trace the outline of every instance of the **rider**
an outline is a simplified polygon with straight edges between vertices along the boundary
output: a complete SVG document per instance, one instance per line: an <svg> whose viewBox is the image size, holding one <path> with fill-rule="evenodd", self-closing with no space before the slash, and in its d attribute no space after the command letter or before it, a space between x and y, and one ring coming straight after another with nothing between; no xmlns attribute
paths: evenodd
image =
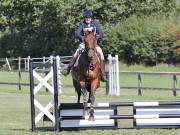
<svg viewBox="0 0 180 135"><path fill-rule="evenodd" d="M86 10L83 15L84 19L81 23L80 21L79 27L76 29L75 34L76 38L78 38L80 42L79 47L76 51L71 60L70 61L70 62L67 68L65 70L64 68L64 73L62 74L67 75L68 75L76 60L76 59L80 53L80 52L84 46L84 34L83 29L86 28L94 28L96 29L96 33L95 33L97 41L96 49L99 54L100 54L101 60L101 79L102 81L106 81L105 72L104 74L105 68L104 56L101 48L99 47L102 46L102 42L103 34L102 30L96 21L94 21L93 16L93 14L91 10Z"/></svg>

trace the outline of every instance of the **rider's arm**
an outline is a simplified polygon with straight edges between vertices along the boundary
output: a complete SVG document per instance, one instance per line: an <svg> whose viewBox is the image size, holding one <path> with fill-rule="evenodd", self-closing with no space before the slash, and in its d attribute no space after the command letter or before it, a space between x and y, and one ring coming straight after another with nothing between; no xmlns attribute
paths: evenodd
<svg viewBox="0 0 180 135"><path fill-rule="evenodd" d="M83 26L82 22L81 22L75 32L75 37L78 38L82 43L83 38L82 40L82 34Z"/></svg>
<svg viewBox="0 0 180 135"><path fill-rule="evenodd" d="M102 39L104 34L103 33L103 32L100 26L97 22L94 22L96 27L96 33L98 36L98 37Z"/></svg>
<svg viewBox="0 0 180 135"><path fill-rule="evenodd" d="M102 44L103 40L102 40L104 35L102 30L100 26L97 22L93 22L95 23L96 30L96 34L97 44L101 47L103 46L103 42Z"/></svg>

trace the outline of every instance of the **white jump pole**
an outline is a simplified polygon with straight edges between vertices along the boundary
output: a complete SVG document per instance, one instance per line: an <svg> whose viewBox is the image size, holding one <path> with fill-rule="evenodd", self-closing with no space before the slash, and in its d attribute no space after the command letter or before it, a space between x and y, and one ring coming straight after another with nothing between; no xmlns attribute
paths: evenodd
<svg viewBox="0 0 180 135"><path fill-rule="evenodd" d="M59 89L57 90L59 90L59 94L63 93L62 92L62 85L61 78L62 80L61 75L60 69L61 71L60 61L60 57L58 56L56 56L57 64L57 73L58 85Z"/></svg>
<svg viewBox="0 0 180 135"><path fill-rule="evenodd" d="M115 56L116 62L116 95L119 96L120 94L120 88L119 75L119 62L118 55Z"/></svg>
<svg viewBox="0 0 180 135"><path fill-rule="evenodd" d="M119 78L119 64L118 55L117 55L114 57L112 57L109 53L108 57L109 63L109 83L108 81L109 85L109 93L107 94L112 95L120 96L118 95L120 95L120 91Z"/></svg>
<svg viewBox="0 0 180 135"><path fill-rule="evenodd" d="M9 62L7 56L6 58L6 62L10 71L12 70Z"/></svg>
<svg viewBox="0 0 180 135"><path fill-rule="evenodd" d="M109 53L108 57L109 63L109 93L107 94L111 95L112 91L112 57Z"/></svg>

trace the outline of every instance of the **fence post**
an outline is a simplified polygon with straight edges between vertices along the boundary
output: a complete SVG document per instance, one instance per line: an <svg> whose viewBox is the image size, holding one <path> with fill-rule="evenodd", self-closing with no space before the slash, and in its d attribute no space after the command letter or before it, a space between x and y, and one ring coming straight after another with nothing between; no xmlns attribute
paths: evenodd
<svg viewBox="0 0 180 135"><path fill-rule="evenodd" d="M21 73L21 57L19 57L18 60L18 75L19 79L18 82L19 90L21 90L21 82L22 78Z"/></svg>
<svg viewBox="0 0 180 135"><path fill-rule="evenodd" d="M43 58L43 64L44 66L46 62L46 57L44 55ZM45 65L43 68L43 70L45 70Z"/></svg>
<svg viewBox="0 0 180 135"><path fill-rule="evenodd" d="M138 73L138 95L141 96L142 96L142 91L141 90L142 82L141 75L142 74Z"/></svg>
<svg viewBox="0 0 180 135"><path fill-rule="evenodd" d="M112 70L112 57L109 53L108 57L109 63L109 78L108 76L109 79L108 84L109 82L109 87L108 94L111 94L112 92L112 73L113 75Z"/></svg>
<svg viewBox="0 0 180 135"><path fill-rule="evenodd" d="M106 72L106 76L107 80L106 85L106 95L110 94L109 93L109 76L108 72Z"/></svg>
<svg viewBox="0 0 180 135"><path fill-rule="evenodd" d="M177 94L176 89L177 83L177 79L175 74L173 74L173 96L176 96Z"/></svg>
<svg viewBox="0 0 180 135"><path fill-rule="evenodd" d="M111 54L108 55L109 67L109 74L108 81L107 83L109 84L108 89L109 87L109 92L107 92L107 89L106 92L107 93L110 95L114 95L119 96L120 94L119 78L119 66L118 55L112 56L111 55Z"/></svg>
<svg viewBox="0 0 180 135"><path fill-rule="evenodd" d="M116 61L116 80L117 78L116 83L116 95L119 96L120 94L120 87L119 82L120 84L119 79L119 62L118 55L115 55Z"/></svg>
<svg viewBox="0 0 180 135"><path fill-rule="evenodd" d="M36 128L35 123L35 111L34 98L35 100L34 95L34 84L33 71L32 62L32 58L31 60L29 56L28 59L28 63L29 61L28 66L29 75L30 85L30 94L31 108L31 125L32 131L35 131Z"/></svg>
<svg viewBox="0 0 180 135"><path fill-rule="evenodd" d="M60 69L61 71L60 60L60 56L56 56L57 72L58 86L58 91L59 89L58 93L61 94L62 92L62 84L61 79L62 79L61 77L61 73Z"/></svg>
<svg viewBox="0 0 180 135"><path fill-rule="evenodd" d="M51 54L50 59L50 63L53 64L53 58L54 58ZM53 73L52 75L52 85L54 88L54 83L53 80L54 82L53 77ZM51 67L52 72L53 71L53 67Z"/></svg>
<svg viewBox="0 0 180 135"><path fill-rule="evenodd" d="M45 77L48 73L46 70L45 63L46 65L46 57L44 55L42 59L43 61L43 68L45 75ZM48 89L46 87L46 92L48 92Z"/></svg>
<svg viewBox="0 0 180 135"><path fill-rule="evenodd" d="M53 82L54 92L54 111L55 115L54 113L55 119L55 130L58 131L59 131L59 121L58 116L59 118L58 107L58 85L57 76L58 78L57 73L57 61L55 57L51 57L53 58L53 68L52 66L53 70L53 78L52 76L53 81L52 84Z"/></svg>
<svg viewBox="0 0 180 135"><path fill-rule="evenodd" d="M30 59L30 56L28 56L27 59L27 68L28 72L30 67L29 66Z"/></svg>

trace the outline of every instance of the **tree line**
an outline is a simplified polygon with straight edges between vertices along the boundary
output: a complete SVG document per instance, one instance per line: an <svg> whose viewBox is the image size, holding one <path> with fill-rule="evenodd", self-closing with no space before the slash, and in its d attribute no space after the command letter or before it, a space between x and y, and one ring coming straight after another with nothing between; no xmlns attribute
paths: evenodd
<svg viewBox="0 0 180 135"><path fill-rule="evenodd" d="M0 4L0 57L26 57L28 56L37 57L53 55L71 55L77 47L78 43L77 39L75 39L74 32L80 21L83 19L82 14L85 9L89 9L93 10L95 19L100 23L104 33L103 49L106 59L108 54L118 54L120 59L120 60L128 64L135 64L155 65L159 63L164 63L175 64L180 63L180 57L178 53L176 53L176 49L180 47L180 4L179 0L106 0L102 1L98 0L3 0Z"/></svg>

